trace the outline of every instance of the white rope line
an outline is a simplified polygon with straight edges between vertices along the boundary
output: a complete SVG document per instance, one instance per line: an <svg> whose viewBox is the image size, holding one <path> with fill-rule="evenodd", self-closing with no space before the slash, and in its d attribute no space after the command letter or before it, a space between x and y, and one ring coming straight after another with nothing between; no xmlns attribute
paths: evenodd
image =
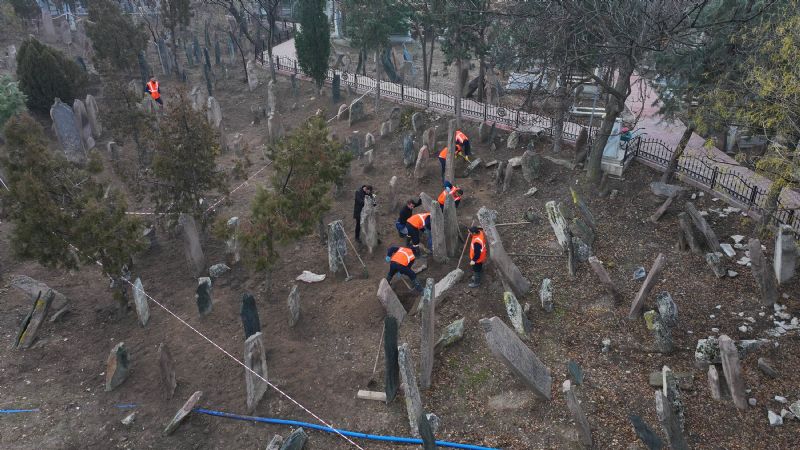
<svg viewBox="0 0 800 450"><path fill-rule="evenodd" d="M369 89L357 99L353 102L362 100L365 96L372 92L375 88L374 87ZM338 117L338 111L337 114L327 121L327 123L331 123L332 121ZM347 105L347 109L349 112L350 108L350 105Z"/></svg>

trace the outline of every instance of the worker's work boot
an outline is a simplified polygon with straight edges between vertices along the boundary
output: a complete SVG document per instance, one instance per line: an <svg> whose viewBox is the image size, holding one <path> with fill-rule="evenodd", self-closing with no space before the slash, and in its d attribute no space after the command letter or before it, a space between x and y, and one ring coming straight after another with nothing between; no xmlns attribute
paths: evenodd
<svg viewBox="0 0 800 450"><path fill-rule="evenodd" d="M468 287L473 288L479 287L481 283L481 272L475 272L468 286Z"/></svg>

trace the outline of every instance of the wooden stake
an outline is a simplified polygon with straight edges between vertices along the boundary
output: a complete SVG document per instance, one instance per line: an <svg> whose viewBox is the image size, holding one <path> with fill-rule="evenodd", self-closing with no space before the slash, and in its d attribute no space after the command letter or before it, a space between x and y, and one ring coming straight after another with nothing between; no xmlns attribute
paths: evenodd
<svg viewBox="0 0 800 450"><path fill-rule="evenodd" d="M511 226L520 225L531 224L534 222L530 222L524 221L523 222L519 222L503 223L495 224L496 227L501 226Z"/></svg>
<svg viewBox="0 0 800 450"><path fill-rule="evenodd" d="M465 239L465 243L463 248L457 265L456 268L459 268L462 260L465 253L465 251L469 242L469 239L470 233L468 228L467 239ZM470 228L474 225L474 218L471 223Z"/></svg>

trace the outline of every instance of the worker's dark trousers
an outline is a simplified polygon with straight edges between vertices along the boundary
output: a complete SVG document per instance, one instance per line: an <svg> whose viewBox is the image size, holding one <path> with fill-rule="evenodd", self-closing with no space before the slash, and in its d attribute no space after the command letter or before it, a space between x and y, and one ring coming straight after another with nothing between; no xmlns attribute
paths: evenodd
<svg viewBox="0 0 800 450"><path fill-rule="evenodd" d="M446 163L446 159L440 157L438 158L441 166L441 174L442 180L444 180L445 174Z"/></svg>
<svg viewBox="0 0 800 450"><path fill-rule="evenodd" d="M420 240L422 231L414 227L415 226L407 226L411 242L412 245L416 246L420 244ZM427 245L430 249L432 245L432 235L429 230L425 229L428 231L428 236Z"/></svg>
<svg viewBox="0 0 800 450"><path fill-rule="evenodd" d="M390 264L389 272L387 276L387 281L391 281L394 275L398 272L409 277L412 281L416 281L416 273L412 270L410 266L404 266L398 263L392 261Z"/></svg>
<svg viewBox="0 0 800 450"><path fill-rule="evenodd" d="M477 263L471 267L474 273L478 274L482 272L482 269L483 263Z"/></svg>
<svg viewBox="0 0 800 450"><path fill-rule="evenodd" d="M361 228L360 223L360 219L355 219L356 224L355 227L355 239L356 241L360 241L360 234Z"/></svg>

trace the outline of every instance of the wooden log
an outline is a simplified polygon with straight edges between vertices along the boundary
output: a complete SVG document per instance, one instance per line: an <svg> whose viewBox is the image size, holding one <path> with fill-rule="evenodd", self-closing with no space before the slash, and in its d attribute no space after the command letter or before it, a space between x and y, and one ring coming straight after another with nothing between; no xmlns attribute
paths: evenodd
<svg viewBox="0 0 800 450"><path fill-rule="evenodd" d="M687 202L685 207L694 224L703 235L711 251L723 253L717 236L711 227L692 202Z"/></svg>
<svg viewBox="0 0 800 450"><path fill-rule="evenodd" d="M680 227L684 235L684 237L692 252L698 254L698 255L703 254L702 248L698 242L696 236L694 232L693 226L688 215L684 211L678 215Z"/></svg>
<svg viewBox="0 0 800 450"><path fill-rule="evenodd" d="M657 223L671 205L676 198L673 196L669 196L663 203L654 213L650 216L649 221L653 223Z"/></svg>
<svg viewBox="0 0 800 450"><path fill-rule="evenodd" d="M629 319L636 319L641 311L644 301L656 283L658 277L666 262L666 258L663 254L659 253L645 280L633 301L628 316Z"/></svg>
<svg viewBox="0 0 800 450"><path fill-rule="evenodd" d="M590 256L589 261L590 265L595 274L615 301L621 300L621 294L611 279L602 261L595 256Z"/></svg>

